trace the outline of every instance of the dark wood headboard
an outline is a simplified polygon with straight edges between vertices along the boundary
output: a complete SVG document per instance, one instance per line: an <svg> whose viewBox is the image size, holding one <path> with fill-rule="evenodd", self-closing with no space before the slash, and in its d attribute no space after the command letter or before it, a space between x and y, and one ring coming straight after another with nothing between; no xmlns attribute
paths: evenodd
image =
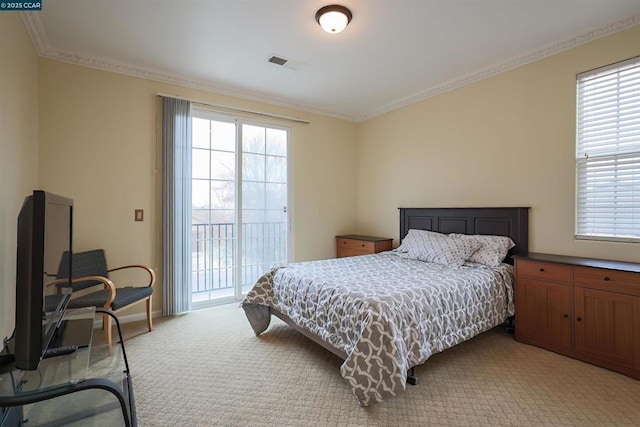
<svg viewBox="0 0 640 427"><path fill-rule="evenodd" d="M510 237L516 245L510 252L505 262L513 263L510 257L517 254L524 255L528 254L528 215L530 207L501 207L499 208L400 208L400 242L405 237L409 229L419 229L448 234L450 233L492 235L500 235Z"/></svg>

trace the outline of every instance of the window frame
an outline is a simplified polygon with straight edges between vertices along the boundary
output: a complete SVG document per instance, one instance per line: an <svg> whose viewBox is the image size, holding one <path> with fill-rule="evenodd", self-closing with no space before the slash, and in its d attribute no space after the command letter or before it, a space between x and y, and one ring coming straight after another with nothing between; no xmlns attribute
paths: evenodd
<svg viewBox="0 0 640 427"><path fill-rule="evenodd" d="M579 240L591 240L640 243L640 204L634 204L637 195L635 186L640 186L640 126L635 131L635 121L640 118L640 103L635 112L631 106L631 137L629 141L621 142L620 130L629 124L620 120L623 115L620 110L620 94L630 96L634 103L634 97L640 98L640 56L631 58L581 73L576 76L576 115L575 178L575 238ZM593 176L594 170L603 171L614 180L608 184L613 186L616 195L623 191L618 188L631 189L629 223L630 236L616 231L622 229L619 222L605 217L627 208L619 207L617 201L610 202L605 213L595 213L593 209L588 210L589 195L593 198L604 191L595 189L590 192L585 188L588 184L593 185L598 178L588 178L587 174ZM611 91L615 90L615 102L605 124L611 127L600 132L608 131L607 136L616 136L605 143L605 138L596 137L595 141L584 136L585 130L591 126L591 134L598 120L604 121L602 112L605 108L599 98L603 93L597 93L601 87L584 88L587 85L597 83L606 84L606 78L617 77L616 82L611 84ZM608 233L595 231L598 218L610 222ZM630 69L632 73L628 87L620 81L620 76ZM596 98L595 104L589 104L588 96ZM588 117L587 108L591 108L592 117ZM620 175L626 172L625 181ZM604 179L600 178L599 184L603 185ZM624 114L630 114L627 109Z"/></svg>

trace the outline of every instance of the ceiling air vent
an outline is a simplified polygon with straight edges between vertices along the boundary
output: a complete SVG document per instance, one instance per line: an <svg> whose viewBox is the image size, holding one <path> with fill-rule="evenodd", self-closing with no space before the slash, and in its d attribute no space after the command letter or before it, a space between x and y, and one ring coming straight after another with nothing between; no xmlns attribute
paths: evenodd
<svg viewBox="0 0 640 427"><path fill-rule="evenodd" d="M282 66L288 62L288 60L274 55L275 56L271 56L268 60L269 62Z"/></svg>

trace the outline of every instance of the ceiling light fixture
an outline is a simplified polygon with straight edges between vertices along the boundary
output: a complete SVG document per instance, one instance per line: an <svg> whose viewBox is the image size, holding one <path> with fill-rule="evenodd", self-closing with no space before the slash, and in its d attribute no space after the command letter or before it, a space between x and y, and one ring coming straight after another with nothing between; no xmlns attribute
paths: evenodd
<svg viewBox="0 0 640 427"><path fill-rule="evenodd" d="M344 30L351 20L352 18L352 12L347 8L340 5L328 5L318 10L315 17L317 22L325 32L333 34L339 33Z"/></svg>

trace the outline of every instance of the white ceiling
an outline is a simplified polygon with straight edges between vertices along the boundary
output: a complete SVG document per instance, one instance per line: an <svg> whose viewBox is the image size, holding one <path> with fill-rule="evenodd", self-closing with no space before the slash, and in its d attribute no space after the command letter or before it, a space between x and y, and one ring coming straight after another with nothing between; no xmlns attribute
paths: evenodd
<svg viewBox="0 0 640 427"><path fill-rule="evenodd" d="M23 19L40 55L46 57L298 109L358 121L379 115L427 97L535 60L640 23L640 0L335 0L352 10L353 20L343 33L337 34L324 33L315 21L315 11L333 1L307 0L53 0L43 2L43 11L23 13ZM266 60L273 54L289 59L293 69L272 64Z"/></svg>

